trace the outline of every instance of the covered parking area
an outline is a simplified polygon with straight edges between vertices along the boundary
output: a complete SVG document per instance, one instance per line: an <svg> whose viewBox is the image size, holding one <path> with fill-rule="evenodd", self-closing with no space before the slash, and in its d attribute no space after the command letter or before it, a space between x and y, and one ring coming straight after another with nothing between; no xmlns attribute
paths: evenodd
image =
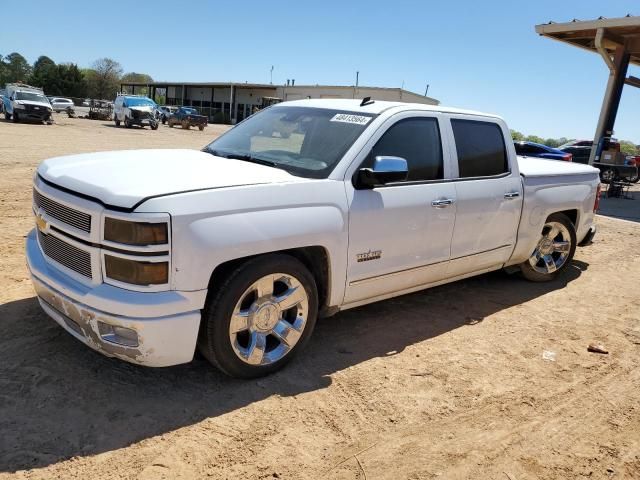
<svg viewBox="0 0 640 480"><path fill-rule="evenodd" d="M262 103L263 97L274 97L277 89L274 85L241 83L217 82L192 83L186 82L177 83L167 82L156 82L148 83L129 82L120 84L120 91L132 94L144 93L157 102L168 105L181 106L192 106L197 108L201 114L207 116L210 123L218 123L235 124L253 113Z"/></svg>
<svg viewBox="0 0 640 480"><path fill-rule="evenodd" d="M573 21L565 23L550 23L535 26L536 32L543 36L566 43L570 45L588 50L601 55L610 72L595 134L589 164L600 163L602 152L608 149L608 139L612 137L616 118L623 89L625 85L640 88L640 78L632 76L627 76L629 65L640 66L640 16L628 16L621 18L606 19L602 17L598 19L589 21Z"/></svg>

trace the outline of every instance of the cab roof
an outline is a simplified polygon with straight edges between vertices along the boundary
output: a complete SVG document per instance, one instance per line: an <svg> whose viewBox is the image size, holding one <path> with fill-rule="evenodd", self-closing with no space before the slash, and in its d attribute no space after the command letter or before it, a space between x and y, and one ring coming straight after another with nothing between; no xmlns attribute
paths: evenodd
<svg viewBox="0 0 640 480"><path fill-rule="evenodd" d="M283 102L276 105L321 108L359 112L373 114L379 114L392 108L400 110L416 110L436 112L449 113L484 116L487 117L500 118L498 115L437 105L429 105L406 102L402 102L380 101L376 100L361 106L362 99L305 99Z"/></svg>

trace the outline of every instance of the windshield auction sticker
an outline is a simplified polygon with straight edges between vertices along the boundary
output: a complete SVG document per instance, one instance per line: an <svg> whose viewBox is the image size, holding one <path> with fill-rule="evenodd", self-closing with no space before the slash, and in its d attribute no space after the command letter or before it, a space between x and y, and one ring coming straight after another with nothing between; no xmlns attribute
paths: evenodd
<svg viewBox="0 0 640 480"><path fill-rule="evenodd" d="M348 114L340 113L342 114L337 114L329 120L335 122L352 123L350 124L366 125L371 119L371 117L364 116L358 115Z"/></svg>

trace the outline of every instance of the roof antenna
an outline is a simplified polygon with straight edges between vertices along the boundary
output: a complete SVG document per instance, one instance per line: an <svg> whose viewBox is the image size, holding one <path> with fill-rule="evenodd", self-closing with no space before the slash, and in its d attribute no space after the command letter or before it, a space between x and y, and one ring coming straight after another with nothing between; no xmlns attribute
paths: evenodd
<svg viewBox="0 0 640 480"><path fill-rule="evenodd" d="M360 105L361 107L369 105L374 103L374 101L370 99L372 98L370 97L364 97Z"/></svg>

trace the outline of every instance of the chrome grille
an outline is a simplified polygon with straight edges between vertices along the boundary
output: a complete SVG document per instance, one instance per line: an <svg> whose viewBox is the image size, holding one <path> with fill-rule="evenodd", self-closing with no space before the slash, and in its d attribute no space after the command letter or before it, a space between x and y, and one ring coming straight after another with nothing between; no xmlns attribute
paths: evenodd
<svg viewBox="0 0 640 480"><path fill-rule="evenodd" d="M41 208L50 216L64 223L83 231L90 233L91 229L91 215L85 213L71 208L61 204L51 199L44 196L34 189L33 194L34 203L37 207Z"/></svg>
<svg viewBox="0 0 640 480"><path fill-rule="evenodd" d="M91 258L90 253L80 249L52 235L44 234L38 230L38 237L39 243L45 255L66 267L88 278L92 279Z"/></svg>

